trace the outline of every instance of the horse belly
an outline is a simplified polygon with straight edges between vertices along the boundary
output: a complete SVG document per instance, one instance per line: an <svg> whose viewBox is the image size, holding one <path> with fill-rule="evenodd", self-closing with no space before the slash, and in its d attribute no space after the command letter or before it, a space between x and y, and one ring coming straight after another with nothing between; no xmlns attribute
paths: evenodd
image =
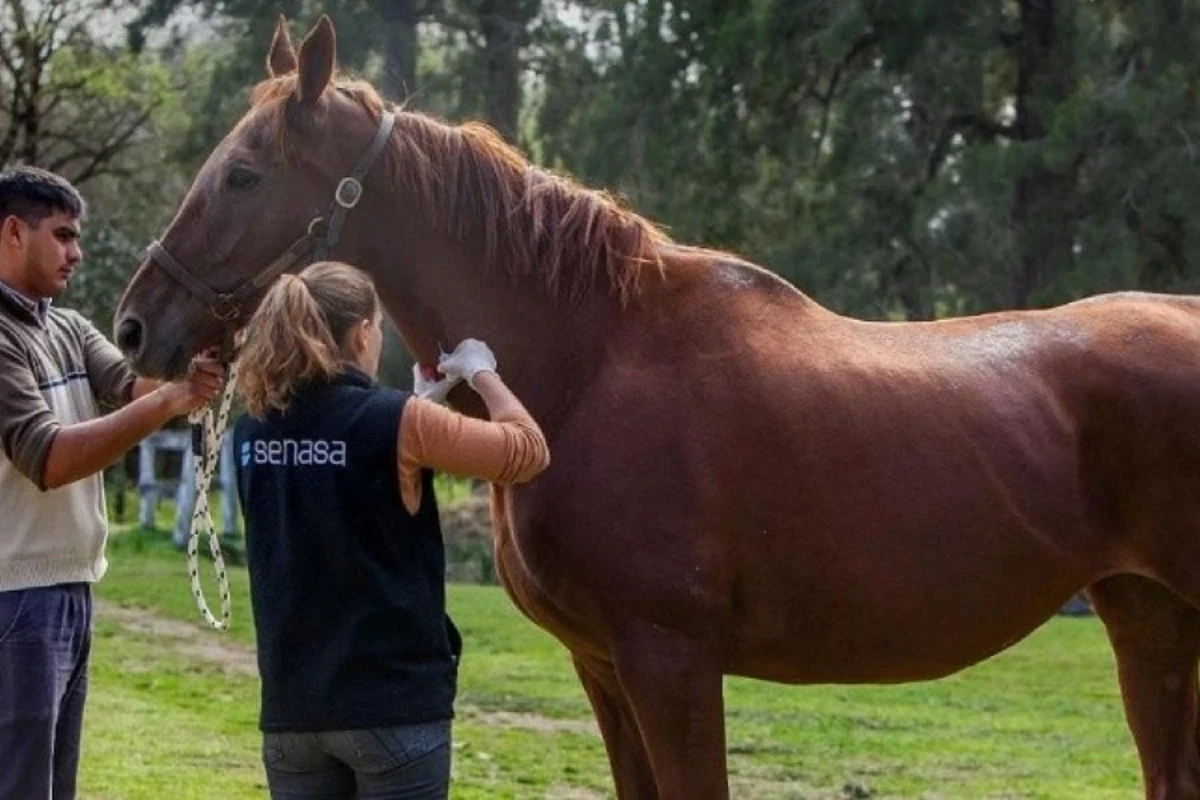
<svg viewBox="0 0 1200 800"><path fill-rule="evenodd" d="M927 680L948 675L977 663L1010 647L1044 623L1078 590L1078 581L1057 579L1049 569L1035 596L1029 596L1021 585L1008 592L975 591L929 601L918 610L895 605L877 593L857 594L848 586L818 593L805 606L807 614L783 628L765 632L761 623L747 620L734 623L727 672L750 677L791 683L871 683Z"/></svg>
<svg viewBox="0 0 1200 800"><path fill-rule="evenodd" d="M1040 520L1000 503L1001 496L986 491L936 508L936 513L923 513L915 485L908 506L894 509L889 516L851 511L878 508L869 495L844 505L840 521L811 519L771 537L765 525L743 535L759 543L750 558L744 557L732 593L730 671L755 677L801 682L870 682L928 679L952 673L1003 650L1036 629L1104 567L1088 550L1089 532L1069 501L1059 508L1047 507Z"/></svg>

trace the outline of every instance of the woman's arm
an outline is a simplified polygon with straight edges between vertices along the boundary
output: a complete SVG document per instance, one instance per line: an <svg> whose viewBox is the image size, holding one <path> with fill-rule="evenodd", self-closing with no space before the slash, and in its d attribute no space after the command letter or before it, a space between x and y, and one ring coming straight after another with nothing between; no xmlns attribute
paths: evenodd
<svg viewBox="0 0 1200 800"><path fill-rule="evenodd" d="M416 513L421 501L421 472L423 468L505 484L527 483L549 465L549 452L542 430L495 372L480 372L474 376L473 385L487 406L490 420L481 420L466 416L425 399L412 396L405 405L397 440L397 451L401 497L409 513Z"/></svg>

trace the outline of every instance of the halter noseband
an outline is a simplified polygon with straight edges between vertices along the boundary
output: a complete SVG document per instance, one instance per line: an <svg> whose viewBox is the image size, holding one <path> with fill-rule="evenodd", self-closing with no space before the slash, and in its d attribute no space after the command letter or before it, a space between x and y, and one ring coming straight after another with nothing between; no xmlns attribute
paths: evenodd
<svg viewBox="0 0 1200 800"><path fill-rule="evenodd" d="M372 141L350 174L339 181L327 216L314 217L309 223L306 232L263 270L223 291L217 291L203 282L177 259L157 239L150 243L147 254L150 262L157 265L209 308L211 312L224 326L221 346L223 361L230 356L237 321L242 317L242 304L252 295L266 287L282 274L305 260L322 260L337 245L347 213L357 205L363 194L362 182L383 149L394 127L395 119L393 112L385 111Z"/></svg>

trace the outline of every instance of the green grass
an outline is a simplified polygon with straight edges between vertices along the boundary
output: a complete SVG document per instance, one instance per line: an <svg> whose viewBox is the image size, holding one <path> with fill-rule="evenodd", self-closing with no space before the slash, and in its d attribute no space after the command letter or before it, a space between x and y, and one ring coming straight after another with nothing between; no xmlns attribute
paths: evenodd
<svg viewBox="0 0 1200 800"><path fill-rule="evenodd" d="M1140 794L1136 757L1122 718L1111 658L1100 623L1093 619L1056 619L1012 650L983 665L939 682L887 687L788 687L737 679L728 679L726 699L733 797L773 798L915 797L938 798L1135 798ZM183 620L198 632L146 630L132 613L99 617L81 777L82 798L260 798L265 796L258 756L256 679L193 651L200 647L233 648L244 662L253 643L244 570L234 569L234 627L228 634L203 630L186 584L183 555L170 548L162 534L124 533L111 542L111 570L96 592L107 606L148 609L155 619ZM451 585L451 610L466 639L455 727L454 798L609 797L612 793L604 751L563 647L519 614L499 588Z"/></svg>
<svg viewBox="0 0 1200 800"><path fill-rule="evenodd" d="M138 490L127 481L110 477L106 484L106 498L108 518L116 525L124 526L131 525L136 521L139 507ZM468 497L472 491L473 480L440 473L434 475L435 491L440 504L448 505ZM175 505L172 498L164 498L154 507L153 526L156 531L171 531L175 523ZM222 524L223 495L220 491L214 490L209 493L211 515L219 532ZM122 495L123 514L117 514L118 495ZM240 514L236 520L239 533L243 530Z"/></svg>

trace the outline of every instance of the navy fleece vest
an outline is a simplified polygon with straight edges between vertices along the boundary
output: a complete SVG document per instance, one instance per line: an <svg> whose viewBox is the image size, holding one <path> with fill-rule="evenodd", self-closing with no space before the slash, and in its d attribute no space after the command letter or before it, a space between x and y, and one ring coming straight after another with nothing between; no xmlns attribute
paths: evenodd
<svg viewBox="0 0 1200 800"><path fill-rule="evenodd" d="M319 731L391 726L451 718L461 640L445 611L444 551L430 471L423 475L422 505L414 517L403 506L398 489L397 434L406 394L374 385L363 373L353 370L330 382L313 383L295 393L287 413L269 412L261 422L247 415L236 424L235 435L239 491L246 522L247 550L262 688L261 727L264 731Z"/></svg>

